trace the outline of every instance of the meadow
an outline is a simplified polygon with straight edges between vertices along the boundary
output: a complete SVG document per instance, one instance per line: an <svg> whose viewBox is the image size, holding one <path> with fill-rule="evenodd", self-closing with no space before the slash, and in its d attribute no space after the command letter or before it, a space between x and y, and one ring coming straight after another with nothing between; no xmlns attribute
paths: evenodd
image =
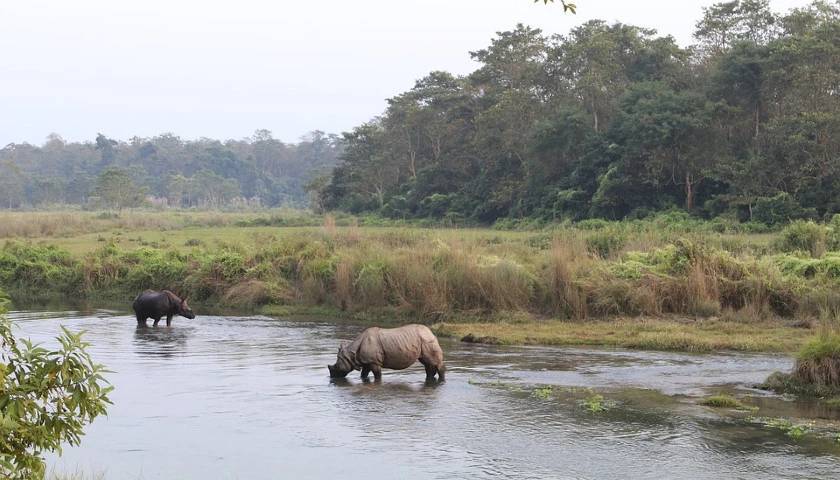
<svg viewBox="0 0 840 480"><path fill-rule="evenodd" d="M379 323L423 322L434 325L438 333L489 343L614 345L625 347L701 351L733 349L747 351L795 351L817 332L833 332L840 310L840 215L828 223L796 222L776 230L758 225L701 221L679 213L664 214L647 220L616 222L599 220L548 224L508 221L486 228L428 226L370 218L318 216L298 211L236 212L142 211L114 215L85 212L0 213L0 287L8 292L17 306L68 300L86 304L127 306L139 290L169 288L187 297L196 309L260 312L277 315L326 314Z"/></svg>

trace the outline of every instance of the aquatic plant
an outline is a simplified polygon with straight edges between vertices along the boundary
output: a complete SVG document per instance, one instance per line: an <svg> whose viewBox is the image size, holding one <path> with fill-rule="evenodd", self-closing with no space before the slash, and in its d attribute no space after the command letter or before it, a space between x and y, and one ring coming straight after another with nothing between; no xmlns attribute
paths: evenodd
<svg viewBox="0 0 840 480"><path fill-rule="evenodd" d="M553 392L553 387L550 385L534 388L532 391L532 396L544 400L550 398Z"/></svg>
<svg viewBox="0 0 840 480"><path fill-rule="evenodd" d="M606 411L610 408L610 403L606 401L602 395L598 394L594 394L580 401L580 405L589 411L593 413L598 413Z"/></svg>
<svg viewBox="0 0 840 480"><path fill-rule="evenodd" d="M779 430L785 433L789 437L795 440L798 440L802 438L810 431L811 427L805 424L793 424L790 420L781 418L771 418L769 419L761 419L759 423L763 423L767 427Z"/></svg>
<svg viewBox="0 0 840 480"><path fill-rule="evenodd" d="M732 396L725 394L720 394L708 397L700 401L701 405L717 408L738 409L743 409L747 408L744 404Z"/></svg>

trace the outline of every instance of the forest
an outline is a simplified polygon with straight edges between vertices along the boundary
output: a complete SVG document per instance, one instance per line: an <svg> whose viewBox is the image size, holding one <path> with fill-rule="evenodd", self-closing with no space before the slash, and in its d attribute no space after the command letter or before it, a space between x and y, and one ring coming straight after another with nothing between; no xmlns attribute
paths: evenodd
<svg viewBox="0 0 840 480"><path fill-rule="evenodd" d="M332 175L319 181L316 209L370 212L393 218L430 218L487 223L524 219L548 221L597 217L609 219L642 218L659 211L681 209L702 218L723 217L772 225L796 219L825 219L840 211L840 37L840 1L819 1L783 14L772 11L767 0L741 0L705 7L693 33L697 43L686 48L648 28L590 20L565 35L548 35L522 24L498 34L486 48L470 53L479 68L464 77L438 70L417 81L413 88L388 100L386 112L344 135L345 150Z"/></svg>
<svg viewBox="0 0 840 480"><path fill-rule="evenodd" d="M257 130L251 138L223 141L208 139L184 140L170 133L148 138L133 138L126 142L116 141L100 133L93 142L66 142L58 134L51 134L42 146L12 143L0 150L0 208L52 207L67 204L96 208L114 208L135 207L147 203L170 207L215 209L239 206L243 208L306 205L308 200L305 188L316 176L330 171L341 152L341 138L318 131L305 135L298 144L288 144L274 138L269 130Z"/></svg>

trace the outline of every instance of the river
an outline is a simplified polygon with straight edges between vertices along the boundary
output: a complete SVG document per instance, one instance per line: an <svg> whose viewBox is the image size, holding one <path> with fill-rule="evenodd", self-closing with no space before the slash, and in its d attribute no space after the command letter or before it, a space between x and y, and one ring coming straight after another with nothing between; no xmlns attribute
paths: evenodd
<svg viewBox="0 0 840 480"><path fill-rule="evenodd" d="M92 356L113 371L107 377L115 387L109 413L87 428L81 444L48 459L53 471L102 475L106 479L411 479L515 478L602 479L840 478L840 448L834 438L813 432L798 440L736 412L721 412L697 405L699 397L723 391L734 393L760 409L758 415L782 416L817 425L816 429L837 426L837 413L814 404L789 401L751 388L773 371L790 369L791 359L784 356L751 354L691 354L599 349L483 346L442 339L448 370L446 383L426 385L421 365L399 372L385 370L382 383L362 382L355 372L343 381L330 381L326 365L334 362L339 340L352 338L362 327L334 321L285 320L262 317L200 316L192 321L177 317L171 327L137 329L132 316L108 311L87 312L12 312L17 334L52 346L61 324L73 330L86 330ZM607 411L591 412L583 402L600 394Z"/></svg>

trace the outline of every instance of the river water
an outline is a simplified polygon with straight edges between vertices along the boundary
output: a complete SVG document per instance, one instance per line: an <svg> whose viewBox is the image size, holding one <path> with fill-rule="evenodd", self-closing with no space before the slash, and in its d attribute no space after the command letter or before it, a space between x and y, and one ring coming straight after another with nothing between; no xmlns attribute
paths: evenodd
<svg viewBox="0 0 840 480"><path fill-rule="evenodd" d="M836 425L836 413L817 406L787 401L750 388L773 371L790 369L791 360L783 356L731 354L702 355L599 349L481 346L442 339L448 370L446 383L426 385L421 365L401 372L385 371L382 383L364 383L353 373L345 381L331 382L325 365L334 361L339 340L352 338L362 327L329 321L289 321L260 317L201 316L194 320L175 318L172 327L137 329L133 317L106 311L90 312L13 312L18 335L51 345L62 324L72 330L86 330L92 356L114 372L107 376L115 388L109 414L88 427L81 445L48 460L54 471L102 474L105 479L297 479L344 478L385 479L542 478L569 479L840 478L840 446L827 434L812 433L798 440L734 412L722 413L696 404L699 397L721 391L733 392L761 410L758 415L785 416L799 422L814 422L815 430ZM582 402L596 394L603 395L607 411L591 413Z"/></svg>

